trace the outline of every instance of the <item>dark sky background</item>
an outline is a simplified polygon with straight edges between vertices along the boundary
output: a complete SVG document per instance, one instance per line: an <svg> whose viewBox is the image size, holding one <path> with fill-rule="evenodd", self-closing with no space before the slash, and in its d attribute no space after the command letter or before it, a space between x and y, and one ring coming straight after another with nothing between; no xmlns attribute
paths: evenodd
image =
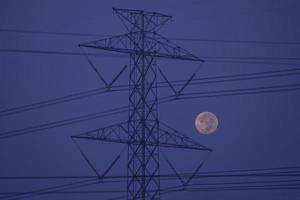
<svg viewBox="0 0 300 200"><path fill-rule="evenodd" d="M243 40L289 42L300 42L300 2L296 0L208 0L160 1L128 0L124 1L110 0L51 0L46 1L32 0L23 1L11 0L1 0L0 5L0 29L27 30L51 32L89 33L103 35L120 34L126 32L118 18L112 15L112 7L139 9L164 13L173 16L174 21L166 25L161 31L163 35L172 38L188 38L228 40ZM177 101L159 105L159 119L199 142L213 149L201 171L263 168L289 166L300 166L299 145L300 141L299 128L300 111L299 107L300 91L283 92L209 98ZM85 57L81 56L17 53L11 53L0 51L0 110L11 108L104 86L90 67ZM125 121L128 116L122 114L8 138L0 140L0 176L55 176L94 175L91 170L70 138L70 136L90 130ZM16 130L127 105L127 92L101 95L26 112L0 117L0 133ZM299 57L300 44L223 43L219 42L181 41L175 42L200 57L214 56L253 57ZM78 44L101 38L96 36L84 36L33 34L0 31L0 49L10 49L79 52ZM194 200L202 198L207 200L224 199L238 200L263 199L297 199L300 195L300 190L272 190L270 191L242 191L179 193L164 195L162 199L185 199ZM273 59L266 62L283 62L287 65L213 62L204 62L196 78L297 68L297 60L279 60ZM200 92L241 88L270 86L288 84L299 84L299 77L295 76L199 85L187 88L187 92ZM101 173L109 163L123 148L117 145L99 143L92 141L79 141L80 145ZM0 180L0 192L23 192L70 182L70 180L9 180ZM194 119L198 113L204 111L215 112L221 124L215 133L209 136L199 135L194 128ZM186 79L198 65L194 63L163 60L158 63L171 80ZM129 60L125 57L94 57L93 60L109 81ZM195 168L195 163L201 161L207 153L166 151L177 166L185 172ZM41 196L31 197L28 199L103 199L123 194L51 194ZM95 190L110 189L125 190L125 184L98 185L75 190ZM122 153L122 159L110 174L126 174L126 154ZM120 79L118 84L127 84L127 71ZM158 92L160 96L170 95L172 91L164 89ZM162 165L162 173L172 172ZM199 182L205 183L206 179Z"/></svg>

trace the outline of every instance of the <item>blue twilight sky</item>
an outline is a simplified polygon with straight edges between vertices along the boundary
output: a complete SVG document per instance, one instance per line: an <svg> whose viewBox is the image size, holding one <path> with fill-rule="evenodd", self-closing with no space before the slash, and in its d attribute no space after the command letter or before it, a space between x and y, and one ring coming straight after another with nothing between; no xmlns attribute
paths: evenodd
<svg viewBox="0 0 300 200"><path fill-rule="evenodd" d="M300 2L296 0L170 0L161 1L129 0L118 1L114 0L25 0L1 0L0 8L0 49L11 49L80 52L77 44L100 39L96 36L53 35L7 32L2 30L27 30L53 32L87 33L107 35L124 33L125 30L117 17L112 14L112 7L149 10L172 15L174 20L161 30L161 34L171 38L188 38L228 40L245 40L287 42L300 42ZM201 143L213 149L201 171L263 168L300 165L299 155L300 131L299 125L300 113L299 105L300 95L299 91L282 92L185 100L160 105L159 112L160 120ZM98 88L103 86L84 56L14 53L0 51L0 110L37 102L74 93ZM62 176L95 175L83 158L69 136L124 121L128 116L122 114L32 133L0 140L0 176ZM125 92L105 94L13 115L0 117L0 133L16 130L128 105L128 94ZM274 57L278 58L299 57L300 44L271 44L180 41L175 42L200 57L216 56L237 57ZM208 200L227 199L235 200L296 199L300 197L300 190L273 190L269 191L223 191L166 194L161 199L186 200L204 199ZM278 60L274 59L267 62L283 62L287 65L267 64L258 59L259 64L241 63L205 62L198 73L197 78L287 69L300 67L296 60ZM205 92L219 90L292 84L299 84L299 76L291 76L222 83L205 84L188 87L187 92ZM91 141L80 141L80 145L99 171L103 172L110 162L123 149L119 145L103 144ZM25 192L66 183L71 180L13 180L5 181L0 179L0 192ZM198 65L194 63L162 60L158 64L171 80L186 79ZM209 136L198 135L194 127L194 119L198 113L204 111L214 112L219 119L220 125L215 133ZM166 151L180 170L186 171L195 168L195 164L207 156L205 153ZM107 79L111 79L129 60L125 57L98 57L92 58ZM63 199L83 199L94 200L123 195L124 194L52 194L27 198L48 200ZM123 183L103 185L99 184L76 190L125 190L127 186ZM122 153L122 158L111 174L126 174L126 153ZM127 71L120 79L118 84L127 84ZM172 91L164 89L159 91L160 96L170 95ZM171 173L171 170L162 165L162 173Z"/></svg>

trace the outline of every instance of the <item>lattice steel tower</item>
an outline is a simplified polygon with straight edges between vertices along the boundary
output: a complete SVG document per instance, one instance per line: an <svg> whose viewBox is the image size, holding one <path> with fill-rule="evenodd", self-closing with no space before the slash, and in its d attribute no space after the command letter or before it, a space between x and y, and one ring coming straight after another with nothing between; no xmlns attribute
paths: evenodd
<svg viewBox="0 0 300 200"><path fill-rule="evenodd" d="M157 76L161 72L157 65L156 60L160 58L187 60L202 62L202 60L176 45L156 32L167 22L171 20L171 17L160 13L125 9L118 9L114 8L113 11L121 20L127 29L128 33L79 45L82 47L87 47L128 54L130 58L129 71L129 116L128 121L75 136L72 138L91 139L128 144L127 178L127 200L134 200L140 199L145 200L160 200L160 148L181 148L201 150L209 150L209 149L193 141L189 138L173 131L164 129L160 123L158 117ZM180 91L175 91L175 95L180 95ZM112 87L108 83L107 88ZM191 78L187 83L194 77L194 73ZM163 73L163 78L166 78Z"/></svg>

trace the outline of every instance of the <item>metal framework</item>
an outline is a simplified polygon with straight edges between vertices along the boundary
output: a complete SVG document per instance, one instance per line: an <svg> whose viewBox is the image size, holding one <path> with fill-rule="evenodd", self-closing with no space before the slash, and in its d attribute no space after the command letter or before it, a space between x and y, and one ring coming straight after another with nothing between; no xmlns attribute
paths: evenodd
<svg viewBox="0 0 300 200"><path fill-rule="evenodd" d="M107 142L114 142L128 145L127 176L127 200L160 200L160 148L180 148L204 151L210 151L210 149L202 145L166 126L159 122L158 115L157 79L159 70L156 61L159 58L186 60L200 62L204 61L183 49L157 33L158 30L173 17L159 13L137 10L121 9L113 8L113 12L118 16L124 25L128 33L79 45L82 47L86 47L128 54L130 59L129 70L129 115L127 121L122 123L91 131L77 135L72 138L97 140Z"/></svg>

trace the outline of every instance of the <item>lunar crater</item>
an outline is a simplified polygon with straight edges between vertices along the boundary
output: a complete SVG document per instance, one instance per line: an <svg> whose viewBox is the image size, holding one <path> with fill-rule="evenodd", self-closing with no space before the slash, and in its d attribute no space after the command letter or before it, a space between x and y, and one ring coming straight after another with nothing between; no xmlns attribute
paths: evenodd
<svg viewBox="0 0 300 200"><path fill-rule="evenodd" d="M198 132L202 134L210 134L216 131L216 130L218 126L218 119L213 113L209 112L202 112L200 113L199 113L195 120L195 126Z"/></svg>

